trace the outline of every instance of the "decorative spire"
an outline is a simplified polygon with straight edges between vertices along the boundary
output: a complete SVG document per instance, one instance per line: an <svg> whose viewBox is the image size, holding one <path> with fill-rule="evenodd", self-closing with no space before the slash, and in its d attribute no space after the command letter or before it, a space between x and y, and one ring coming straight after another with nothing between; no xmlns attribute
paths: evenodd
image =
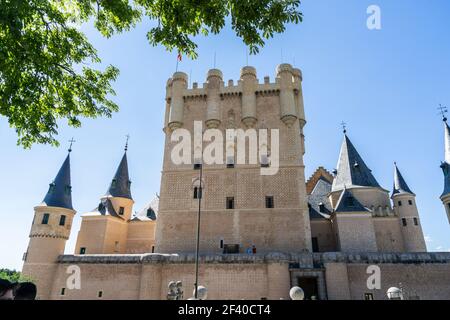
<svg viewBox="0 0 450 320"><path fill-rule="evenodd" d="M341 123L341 127L342 125L344 136L347 132L347 125L344 121Z"/></svg>
<svg viewBox="0 0 450 320"><path fill-rule="evenodd" d="M376 187L379 188L380 186L373 175L371 171L367 166L345 133L341 149L335 177L333 184L332 191L342 190L346 186L350 188L354 186ZM344 134L346 131L344 128Z"/></svg>
<svg viewBox="0 0 450 320"><path fill-rule="evenodd" d="M396 161L394 164L394 184L392 196L396 195L397 194L406 194L404 193L414 194L411 190L407 184L398 168Z"/></svg>
<svg viewBox="0 0 450 320"><path fill-rule="evenodd" d="M71 187L70 164L70 151L53 182L49 185L49 189L41 205L52 207L59 207L73 210L71 194Z"/></svg>
<svg viewBox="0 0 450 320"><path fill-rule="evenodd" d="M128 133L126 136L126 141L125 148L124 149L126 153L128 149L128 144L130 136Z"/></svg>
<svg viewBox="0 0 450 320"><path fill-rule="evenodd" d="M131 192L131 182L129 178L126 149L125 152L109 188L105 196L120 197L125 198L132 199Z"/></svg>

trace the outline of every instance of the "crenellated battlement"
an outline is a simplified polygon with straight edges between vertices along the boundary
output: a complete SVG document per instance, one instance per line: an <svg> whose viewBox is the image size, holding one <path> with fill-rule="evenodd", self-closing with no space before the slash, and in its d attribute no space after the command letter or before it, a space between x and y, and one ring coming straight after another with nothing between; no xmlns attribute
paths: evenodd
<svg viewBox="0 0 450 320"><path fill-rule="evenodd" d="M305 123L301 83L302 79L302 73L300 69L294 68L289 64L279 64L276 69L275 81L271 82L269 76L265 76L261 82L258 78L256 68L249 66L243 67L240 72L240 77L236 82L232 80L224 81L222 72L218 69L210 69L206 76L206 82L200 86L196 81L189 87L188 74L181 72L177 72L167 81L166 90L167 109L165 126L173 130L183 126L184 110L184 102L194 99L203 99L207 101L207 117L206 124L208 128L217 128L221 123L221 100L232 97L241 97L242 118L241 120L246 127L254 127L257 122L257 96L280 96L280 118L287 126L291 126L296 120L300 120L302 127Z"/></svg>
<svg viewBox="0 0 450 320"><path fill-rule="evenodd" d="M294 92L298 93L302 80L302 73L300 69L294 68L288 64L278 65L276 70L275 81L271 82L270 76L265 76L261 79L256 78L256 68L249 66L243 67L240 74L241 78L236 81L232 79L230 79L225 82L222 78L223 77L222 72L218 69L212 69L208 71L207 76L215 76L220 78L220 97L242 95L243 85L243 77L248 76L255 76L257 83L256 94L270 94L279 93L280 89L280 80L279 73L289 71L292 75L292 82ZM171 89L173 82L178 81L186 82L186 87L182 90L184 98L189 98L206 97L207 95L208 82L201 83L195 82L189 85L189 76L183 72L176 72L172 77L168 79L166 87L167 93L166 98L170 101L173 92Z"/></svg>

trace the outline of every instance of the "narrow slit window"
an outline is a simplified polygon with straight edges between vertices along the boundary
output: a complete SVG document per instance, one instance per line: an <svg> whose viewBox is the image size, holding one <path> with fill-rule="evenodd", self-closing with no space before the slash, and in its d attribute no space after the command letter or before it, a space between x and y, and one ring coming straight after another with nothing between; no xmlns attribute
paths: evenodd
<svg viewBox="0 0 450 320"><path fill-rule="evenodd" d="M274 197L272 196L266 196L265 200L266 208L274 208Z"/></svg>
<svg viewBox="0 0 450 320"><path fill-rule="evenodd" d="M235 204L234 203L234 197L227 197L226 200L226 208L229 209L234 209Z"/></svg>

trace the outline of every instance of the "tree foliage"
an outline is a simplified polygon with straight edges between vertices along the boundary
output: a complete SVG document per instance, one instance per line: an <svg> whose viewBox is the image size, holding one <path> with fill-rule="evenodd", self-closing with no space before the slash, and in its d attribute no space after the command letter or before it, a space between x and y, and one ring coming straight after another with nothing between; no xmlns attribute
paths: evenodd
<svg viewBox="0 0 450 320"><path fill-rule="evenodd" d="M224 27L228 16L231 21L231 27L249 48L252 54L256 54L266 41L276 33L284 32L286 23L298 23L303 19L299 10L300 0L92 0L0 0L0 115L5 116L18 135L18 143L28 148L34 143L47 143L58 145L56 138L59 120L66 119L71 127L81 126L80 118L110 117L119 108L110 98L115 94L111 83L118 78L119 70L112 65L98 71L94 65L101 62L95 49L79 28L81 24L92 20L96 28L106 37L129 30L145 17L155 21L155 26L148 31L147 38L151 45L163 45L170 51L175 50L195 59L197 46L191 38L198 35L218 34Z"/></svg>
<svg viewBox="0 0 450 320"><path fill-rule="evenodd" d="M0 269L0 279L9 280L7 281L14 282L25 282L30 281L30 279L26 277L25 277L19 272L14 270L6 269Z"/></svg>

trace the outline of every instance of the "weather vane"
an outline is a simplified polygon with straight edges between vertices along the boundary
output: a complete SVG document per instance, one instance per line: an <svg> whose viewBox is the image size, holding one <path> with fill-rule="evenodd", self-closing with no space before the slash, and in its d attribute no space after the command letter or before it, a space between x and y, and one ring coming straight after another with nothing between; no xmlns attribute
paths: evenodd
<svg viewBox="0 0 450 320"><path fill-rule="evenodd" d="M446 113L448 113L448 111L447 107L443 106L441 105L443 104L439 104L438 110L440 111L440 115L442 115L444 123L445 122L447 121Z"/></svg>
<svg viewBox="0 0 450 320"><path fill-rule="evenodd" d="M346 134L347 132L347 124L343 121L341 124L341 125L343 129L343 133Z"/></svg>
<svg viewBox="0 0 450 320"><path fill-rule="evenodd" d="M72 146L74 142L76 142L73 137L71 138L73 139L69 140L70 144L68 151L69 153L72 152Z"/></svg>
<svg viewBox="0 0 450 320"><path fill-rule="evenodd" d="M127 134L126 137L125 152L128 150L128 143L130 136L131 135Z"/></svg>

